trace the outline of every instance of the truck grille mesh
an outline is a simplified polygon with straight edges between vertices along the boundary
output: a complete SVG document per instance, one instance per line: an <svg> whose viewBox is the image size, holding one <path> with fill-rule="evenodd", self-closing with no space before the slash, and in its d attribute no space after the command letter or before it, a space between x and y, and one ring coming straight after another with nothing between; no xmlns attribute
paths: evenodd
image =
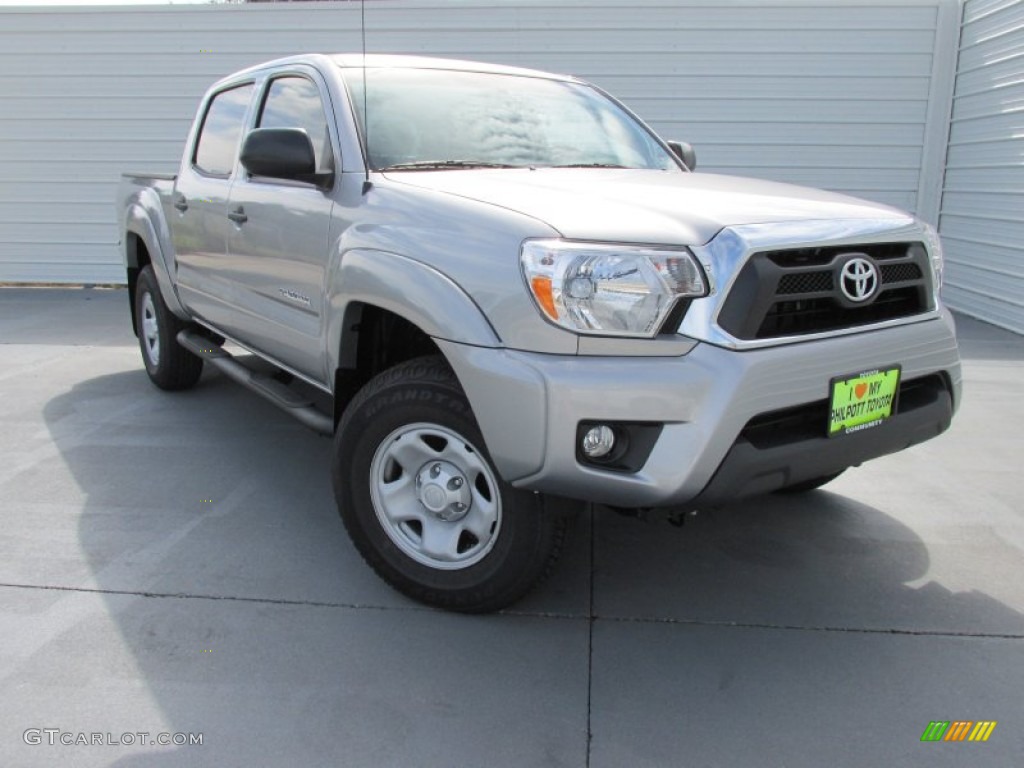
<svg viewBox="0 0 1024 768"><path fill-rule="evenodd" d="M834 286L834 280L831 272L817 272L794 274L784 274L780 280L776 294L783 295L800 294L832 291Z"/></svg>
<svg viewBox="0 0 1024 768"><path fill-rule="evenodd" d="M755 340L828 332L913 316L933 309L929 257L922 243L885 243L868 245L780 250L754 254L745 264L719 314L719 325L738 339ZM840 269L852 256L867 259L877 268L878 287L872 298L862 303L853 302L841 292Z"/></svg>

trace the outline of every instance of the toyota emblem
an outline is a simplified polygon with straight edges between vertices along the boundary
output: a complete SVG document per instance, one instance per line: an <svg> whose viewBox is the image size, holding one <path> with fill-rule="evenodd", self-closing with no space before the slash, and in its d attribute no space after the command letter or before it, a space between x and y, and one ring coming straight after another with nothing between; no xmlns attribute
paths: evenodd
<svg viewBox="0 0 1024 768"><path fill-rule="evenodd" d="M839 281L842 292L851 302L860 303L867 301L875 295L879 282L878 270L870 260L860 257L855 257L844 263L840 271L840 277Z"/></svg>

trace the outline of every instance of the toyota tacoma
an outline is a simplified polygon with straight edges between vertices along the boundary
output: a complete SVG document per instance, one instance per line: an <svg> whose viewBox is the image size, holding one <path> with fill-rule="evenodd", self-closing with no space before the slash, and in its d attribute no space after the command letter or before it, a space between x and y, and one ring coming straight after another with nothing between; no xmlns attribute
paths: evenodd
<svg viewBox="0 0 1024 768"><path fill-rule="evenodd" d="M192 387L207 363L333 439L332 482L341 518L364 559L391 585L421 602L465 612L497 610L520 598L554 566L573 507L584 501L622 508L696 509L758 494L814 489L852 466L930 439L946 430L960 401L961 373L953 320L940 301L943 253L935 229L901 210L832 193L753 179L698 173L691 146L661 139L621 102L578 78L486 64L399 56L303 55L248 68L214 83L201 101L176 176L125 174L118 204L134 327L149 378L166 391Z"/></svg>

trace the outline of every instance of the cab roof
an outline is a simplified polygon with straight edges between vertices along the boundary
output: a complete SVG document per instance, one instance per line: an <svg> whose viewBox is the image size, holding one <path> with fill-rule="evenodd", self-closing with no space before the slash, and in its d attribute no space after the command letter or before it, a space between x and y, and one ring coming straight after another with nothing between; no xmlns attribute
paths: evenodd
<svg viewBox="0 0 1024 768"><path fill-rule="evenodd" d="M451 70L535 77L560 80L576 80L573 77L531 69L507 66L467 60L403 55L369 54L336 54L329 57L339 66L346 68L360 68L364 66L374 68L406 68Z"/></svg>
<svg viewBox="0 0 1024 768"><path fill-rule="evenodd" d="M258 64L235 73L224 79L231 79L266 69L303 63L323 66L328 63L332 63L341 68L406 68L477 72L578 82L578 79L570 76L529 69L465 60L404 55L348 53L324 54L311 53L277 59Z"/></svg>

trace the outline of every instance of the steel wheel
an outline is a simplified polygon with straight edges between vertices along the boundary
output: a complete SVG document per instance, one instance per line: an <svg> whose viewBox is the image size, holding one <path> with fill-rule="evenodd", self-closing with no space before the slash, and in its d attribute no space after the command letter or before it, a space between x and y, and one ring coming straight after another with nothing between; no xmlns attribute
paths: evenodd
<svg viewBox="0 0 1024 768"><path fill-rule="evenodd" d="M160 351L159 328L157 316L151 293L147 291L143 295L141 301L141 332L145 352L151 365L155 367L160 363Z"/></svg>
<svg viewBox="0 0 1024 768"><path fill-rule="evenodd" d="M496 478L475 447L452 430L428 423L414 423L393 430L380 444L371 463L371 499L382 528L395 545L412 559L431 568L453 570L470 567L487 555L498 536L501 523L501 499Z"/></svg>
<svg viewBox="0 0 1024 768"><path fill-rule="evenodd" d="M378 374L366 384L347 407L336 431L332 478L339 511L355 546L369 565L387 582L410 597L445 609L476 613L501 609L523 596L552 569L565 539L567 517L547 508L541 495L515 488L503 480L490 455L471 408L451 368L439 355L408 360Z"/></svg>

